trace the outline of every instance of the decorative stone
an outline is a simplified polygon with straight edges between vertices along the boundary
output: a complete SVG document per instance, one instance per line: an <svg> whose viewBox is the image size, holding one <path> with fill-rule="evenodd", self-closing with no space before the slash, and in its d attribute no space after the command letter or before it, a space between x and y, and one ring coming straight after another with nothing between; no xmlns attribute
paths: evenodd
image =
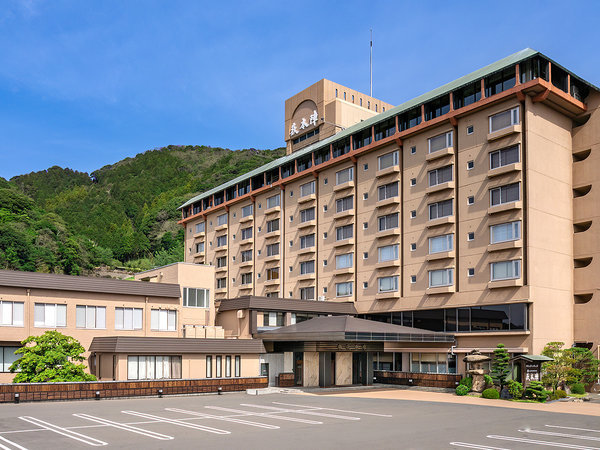
<svg viewBox="0 0 600 450"><path fill-rule="evenodd" d="M485 369L483 369L482 364L483 363L491 360L491 358L482 354L478 349L474 349L463 358L463 361L468 363L472 366L467 372L468 375L472 376L473 382L471 392L480 393L485 389L485 381L484 376L486 373Z"/></svg>
<svg viewBox="0 0 600 450"><path fill-rule="evenodd" d="M512 399L512 397L509 392L507 388L505 387L501 390L500 394L500 398L503 399Z"/></svg>

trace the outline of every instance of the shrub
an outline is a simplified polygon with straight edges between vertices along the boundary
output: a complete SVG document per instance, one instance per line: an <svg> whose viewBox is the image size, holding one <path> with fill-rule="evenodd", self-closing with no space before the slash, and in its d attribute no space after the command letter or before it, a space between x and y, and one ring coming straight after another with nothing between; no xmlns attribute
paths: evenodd
<svg viewBox="0 0 600 450"><path fill-rule="evenodd" d="M550 400L556 400L567 397L567 393L564 390L558 389L553 392L549 395Z"/></svg>
<svg viewBox="0 0 600 450"><path fill-rule="evenodd" d="M466 385L460 384L456 387L456 395L461 396L467 395L470 390Z"/></svg>
<svg viewBox="0 0 600 450"><path fill-rule="evenodd" d="M574 384L570 386L571 392L571 393L580 395L585 394L585 388L583 384L581 383L574 383Z"/></svg>
<svg viewBox="0 0 600 450"><path fill-rule="evenodd" d="M492 386L493 384L493 380L491 376L486 374L484 376L485 385L488 386Z"/></svg>
<svg viewBox="0 0 600 450"><path fill-rule="evenodd" d="M460 380L459 385L462 385L467 387L469 391L472 389L473 381L472 377L465 377Z"/></svg>
<svg viewBox="0 0 600 450"><path fill-rule="evenodd" d="M525 391L526 398L531 399L542 402L545 402L548 396L549 392L544 389L542 382L538 381L531 381L529 385Z"/></svg>
<svg viewBox="0 0 600 450"><path fill-rule="evenodd" d="M504 345L500 343L494 351L494 356L492 362L492 370L491 375L495 382L502 388L506 383L507 378L510 372L509 364L510 356Z"/></svg>
<svg viewBox="0 0 600 450"><path fill-rule="evenodd" d="M523 393L523 384L514 380L509 380L508 383L508 389L509 393L512 397L517 399L522 397Z"/></svg>
<svg viewBox="0 0 600 450"><path fill-rule="evenodd" d="M494 388L488 388L483 391L482 396L483 398L492 399L499 399L500 397L500 395L498 391Z"/></svg>

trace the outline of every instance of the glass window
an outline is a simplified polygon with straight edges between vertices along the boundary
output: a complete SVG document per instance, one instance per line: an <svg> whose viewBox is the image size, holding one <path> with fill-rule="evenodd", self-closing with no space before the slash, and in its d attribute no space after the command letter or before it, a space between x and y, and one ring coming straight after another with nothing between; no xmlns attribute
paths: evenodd
<svg viewBox="0 0 600 450"><path fill-rule="evenodd" d="M453 206L452 199L447 200L435 203L429 204L429 220L432 220L453 215Z"/></svg>
<svg viewBox="0 0 600 450"><path fill-rule="evenodd" d="M383 216L378 217L378 227L379 231L382 231L390 229L397 228L399 223L399 213L394 213Z"/></svg>
<svg viewBox="0 0 600 450"><path fill-rule="evenodd" d="M228 218L227 214L224 214L217 217L217 226L219 226L227 224L227 220Z"/></svg>
<svg viewBox="0 0 600 450"><path fill-rule="evenodd" d="M378 187L378 200L381 201L390 198L398 196L398 182L394 182Z"/></svg>
<svg viewBox="0 0 600 450"><path fill-rule="evenodd" d="M449 94L443 96L429 102L424 105L425 115L425 120L431 120L442 115L447 113L450 109L450 105Z"/></svg>
<svg viewBox="0 0 600 450"><path fill-rule="evenodd" d="M216 369L215 374L217 378L221 378L222 376L222 356L218 355L217 355L215 359L217 360L215 361Z"/></svg>
<svg viewBox="0 0 600 450"><path fill-rule="evenodd" d="M519 162L520 158L519 151L519 144L514 146L510 147L496 151L490 153L490 169L494 169L511 164Z"/></svg>
<svg viewBox="0 0 600 450"><path fill-rule="evenodd" d="M393 245L384 246L378 248L378 262L397 260L399 257L399 247L398 243Z"/></svg>
<svg viewBox="0 0 600 450"><path fill-rule="evenodd" d="M231 368L232 370L231 363L232 363L230 354L225 357L225 377L231 377Z"/></svg>
<svg viewBox="0 0 600 450"><path fill-rule="evenodd" d="M217 236L217 247L227 246L227 235Z"/></svg>
<svg viewBox="0 0 600 450"><path fill-rule="evenodd" d="M353 265L353 261L354 253L350 253L346 254L336 255L336 269L342 269L351 268Z"/></svg>
<svg viewBox="0 0 600 450"><path fill-rule="evenodd" d="M313 247L315 244L315 233L303 236L300 237L300 248L302 249L310 247Z"/></svg>
<svg viewBox="0 0 600 450"><path fill-rule="evenodd" d="M14 362L20 358L20 354L18 355L14 352L21 347L6 346L2 346L0 349L0 371L5 373L10 372L9 368Z"/></svg>
<svg viewBox="0 0 600 450"><path fill-rule="evenodd" d="M241 274L241 283L242 285L251 284L252 282L252 272L248 272L250 273L245 273ZM277 276L278 274L278 267L277 269ZM269 270L273 270L275 269L271 269Z"/></svg>
<svg viewBox="0 0 600 450"><path fill-rule="evenodd" d="M490 189L490 202L491 206L494 206L520 200L520 183L518 182L503 186L501 186L496 188Z"/></svg>
<svg viewBox="0 0 600 450"><path fill-rule="evenodd" d="M452 131L444 133L428 139L428 148L429 153L432 153L441 150L445 148L453 147L453 133Z"/></svg>
<svg viewBox="0 0 600 450"><path fill-rule="evenodd" d="M241 259L242 263L252 261L253 257L253 255L252 250L246 250L241 252Z"/></svg>
<svg viewBox="0 0 600 450"><path fill-rule="evenodd" d="M252 204L250 205L244 206L241 211L242 217L247 217L252 215L253 213L253 206Z"/></svg>
<svg viewBox="0 0 600 450"><path fill-rule="evenodd" d="M398 286L399 276L390 276L388 277L382 277L378 278L378 291L383 292L398 291Z"/></svg>
<svg viewBox="0 0 600 450"><path fill-rule="evenodd" d="M279 243L273 243L275 244L271 244L267 245L266 249L267 251L267 256L270 256L279 255L280 251Z"/></svg>
<svg viewBox="0 0 600 450"><path fill-rule="evenodd" d="M197 288L192 288L184 287L183 296L183 306L189 307L208 308L209 306L209 292L207 289Z"/></svg>
<svg viewBox="0 0 600 450"><path fill-rule="evenodd" d="M225 256L222 257L217 257L216 260L216 264L217 268L227 267L227 257Z"/></svg>
<svg viewBox="0 0 600 450"><path fill-rule="evenodd" d="M240 355L236 355L235 357L234 374L235 377L240 377L241 375L241 357Z"/></svg>
<svg viewBox="0 0 600 450"><path fill-rule="evenodd" d="M177 311L173 310L157 309L151 309L151 330L156 331L176 331L176 319Z"/></svg>
<svg viewBox="0 0 600 450"><path fill-rule="evenodd" d="M453 250L453 234L448 234L429 238L429 252L430 254L449 251Z"/></svg>
<svg viewBox="0 0 600 450"><path fill-rule="evenodd" d="M353 180L353 167L352 167L336 172L336 185L342 184Z"/></svg>
<svg viewBox="0 0 600 450"><path fill-rule="evenodd" d="M195 225L195 233L200 233L205 231L205 222L200 222Z"/></svg>
<svg viewBox="0 0 600 450"><path fill-rule="evenodd" d="M399 165L399 151L394 151L389 153L388 153L378 157L378 169L381 170L394 166Z"/></svg>
<svg viewBox="0 0 600 450"><path fill-rule="evenodd" d="M490 226L490 244L509 241L521 239L521 221L514 221Z"/></svg>
<svg viewBox="0 0 600 450"><path fill-rule="evenodd" d="M208 355L207 357L206 355L206 377L208 378L212 378L213 374L212 367L212 356Z"/></svg>
<svg viewBox="0 0 600 450"><path fill-rule="evenodd" d="M303 300L314 300L315 298L315 288L313 287L307 287L303 288L300 288L300 298Z"/></svg>
<svg viewBox="0 0 600 450"><path fill-rule="evenodd" d="M353 289L353 282L344 282L342 283L337 283L336 286L336 296L339 297L347 297L352 295Z"/></svg>
<svg viewBox="0 0 600 450"><path fill-rule="evenodd" d="M310 221L315 219L315 209L316 208L312 207L300 211L300 222L302 223Z"/></svg>
<svg viewBox="0 0 600 450"><path fill-rule="evenodd" d="M344 198L336 200L336 212L339 213L345 211L352 210L354 206L354 196L349 196Z"/></svg>
<svg viewBox="0 0 600 450"><path fill-rule="evenodd" d="M130 330L143 329L143 308L131 308L115 307L115 329Z"/></svg>
<svg viewBox="0 0 600 450"><path fill-rule="evenodd" d="M55 304L35 303L34 308L34 326L37 327L53 328L58 327L66 327L66 304ZM2 302L7 304L9 307L9 302ZM7 309L7 315L9 315L8 306Z"/></svg>
<svg viewBox="0 0 600 450"><path fill-rule="evenodd" d="M395 118L393 117L387 120L379 122L374 126L375 138L376 141L389 137L395 134L396 129Z"/></svg>
<svg viewBox="0 0 600 450"><path fill-rule="evenodd" d="M205 247L205 243L203 242L201 242L196 244L196 253L200 253L204 252Z"/></svg>
<svg viewBox="0 0 600 450"><path fill-rule="evenodd" d="M181 356L128 356L128 379L132 380L137 379L177 379L181 378Z"/></svg>
<svg viewBox="0 0 600 450"><path fill-rule="evenodd" d="M300 273L303 274L308 274L315 273L315 263L314 259L309 261L301 262L300 265Z"/></svg>
<svg viewBox="0 0 600 450"><path fill-rule="evenodd" d="M267 198L267 209L278 206L280 206L280 194L277 194L277 195Z"/></svg>
<svg viewBox="0 0 600 450"><path fill-rule="evenodd" d="M512 279L516 279L520 278L521 260L513 260L511 261L507 261L495 262L490 264L491 272L491 280L494 281Z"/></svg>
<svg viewBox="0 0 600 450"><path fill-rule="evenodd" d="M268 233L276 231L280 230L279 229L279 219L275 219L273 220L267 221L267 231Z"/></svg>
<svg viewBox="0 0 600 450"><path fill-rule="evenodd" d="M0 326L24 326L24 302L0 301Z"/></svg>
<svg viewBox="0 0 600 450"><path fill-rule="evenodd" d="M428 172L429 185L430 187L451 181L452 181L453 177L453 164L448 166L433 170Z"/></svg>
<svg viewBox="0 0 600 450"><path fill-rule="evenodd" d="M300 197L302 197L310 195L315 193L315 181L311 181L300 186Z"/></svg>
<svg viewBox="0 0 600 450"><path fill-rule="evenodd" d="M454 109L458 109L471 104L481 99L481 82L475 82L470 85L458 90L453 92Z"/></svg>
<svg viewBox="0 0 600 450"><path fill-rule="evenodd" d="M102 329L106 328L106 308L102 307L82 305L76 305L76 325L78 328L97 329Z"/></svg>
<svg viewBox="0 0 600 450"><path fill-rule="evenodd" d="M253 227L248 227L241 230L241 240L245 240L250 239L253 237Z"/></svg>
<svg viewBox="0 0 600 450"><path fill-rule="evenodd" d="M277 327L284 326L284 321L285 317L283 312L263 312L263 326L268 327Z"/></svg>
<svg viewBox="0 0 600 450"><path fill-rule="evenodd" d="M489 117L489 132L491 133L519 124L520 120L519 113L519 107L515 107L515 108L498 113Z"/></svg>
<svg viewBox="0 0 600 450"><path fill-rule="evenodd" d="M348 225L344 226L338 227L336 229L336 240L338 241L352 238L353 236L353 225Z"/></svg>
<svg viewBox="0 0 600 450"><path fill-rule="evenodd" d="M227 279L225 278L218 278L216 281L216 287L217 289L221 289L226 288L227 284Z"/></svg>
<svg viewBox="0 0 600 450"><path fill-rule="evenodd" d="M429 271L429 287L434 287L449 286L453 285L453 268L444 269L436 270Z"/></svg>
<svg viewBox="0 0 600 450"><path fill-rule="evenodd" d="M485 96L488 97L504 91L509 89L515 86L516 82L516 72L514 67L510 67L487 77L486 77L484 81L485 91Z"/></svg>

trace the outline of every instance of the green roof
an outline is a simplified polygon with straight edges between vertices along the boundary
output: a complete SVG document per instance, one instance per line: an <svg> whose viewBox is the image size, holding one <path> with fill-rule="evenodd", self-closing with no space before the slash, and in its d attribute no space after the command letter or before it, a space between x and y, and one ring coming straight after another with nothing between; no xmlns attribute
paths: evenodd
<svg viewBox="0 0 600 450"><path fill-rule="evenodd" d="M511 359L514 359L512 360L519 359L524 359L528 361L535 362L542 362L553 361L553 359L547 356L541 355L519 355Z"/></svg>
<svg viewBox="0 0 600 450"><path fill-rule="evenodd" d="M334 135L310 145L289 155L282 157L196 196L186 202L177 209L181 209L221 191L269 170L282 166L316 150L325 147L334 142L347 137L380 122L412 109L417 106L435 99L520 62L534 56L539 55L564 70L575 78L596 90L600 89L588 82L580 78L541 53L529 48L522 50L466 75L401 104L385 112L376 115L347 128Z"/></svg>

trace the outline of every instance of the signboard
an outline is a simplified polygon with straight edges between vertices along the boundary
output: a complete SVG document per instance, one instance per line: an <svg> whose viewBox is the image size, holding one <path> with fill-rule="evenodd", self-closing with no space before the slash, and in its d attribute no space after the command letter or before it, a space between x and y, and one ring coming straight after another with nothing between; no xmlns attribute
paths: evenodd
<svg viewBox="0 0 600 450"><path fill-rule="evenodd" d="M299 125L295 122L292 123L290 127L289 136L291 137L295 135L300 133L300 131L305 129L311 126L317 126L318 122L318 114L315 109L312 114L309 116L308 120L304 117L302 117Z"/></svg>

